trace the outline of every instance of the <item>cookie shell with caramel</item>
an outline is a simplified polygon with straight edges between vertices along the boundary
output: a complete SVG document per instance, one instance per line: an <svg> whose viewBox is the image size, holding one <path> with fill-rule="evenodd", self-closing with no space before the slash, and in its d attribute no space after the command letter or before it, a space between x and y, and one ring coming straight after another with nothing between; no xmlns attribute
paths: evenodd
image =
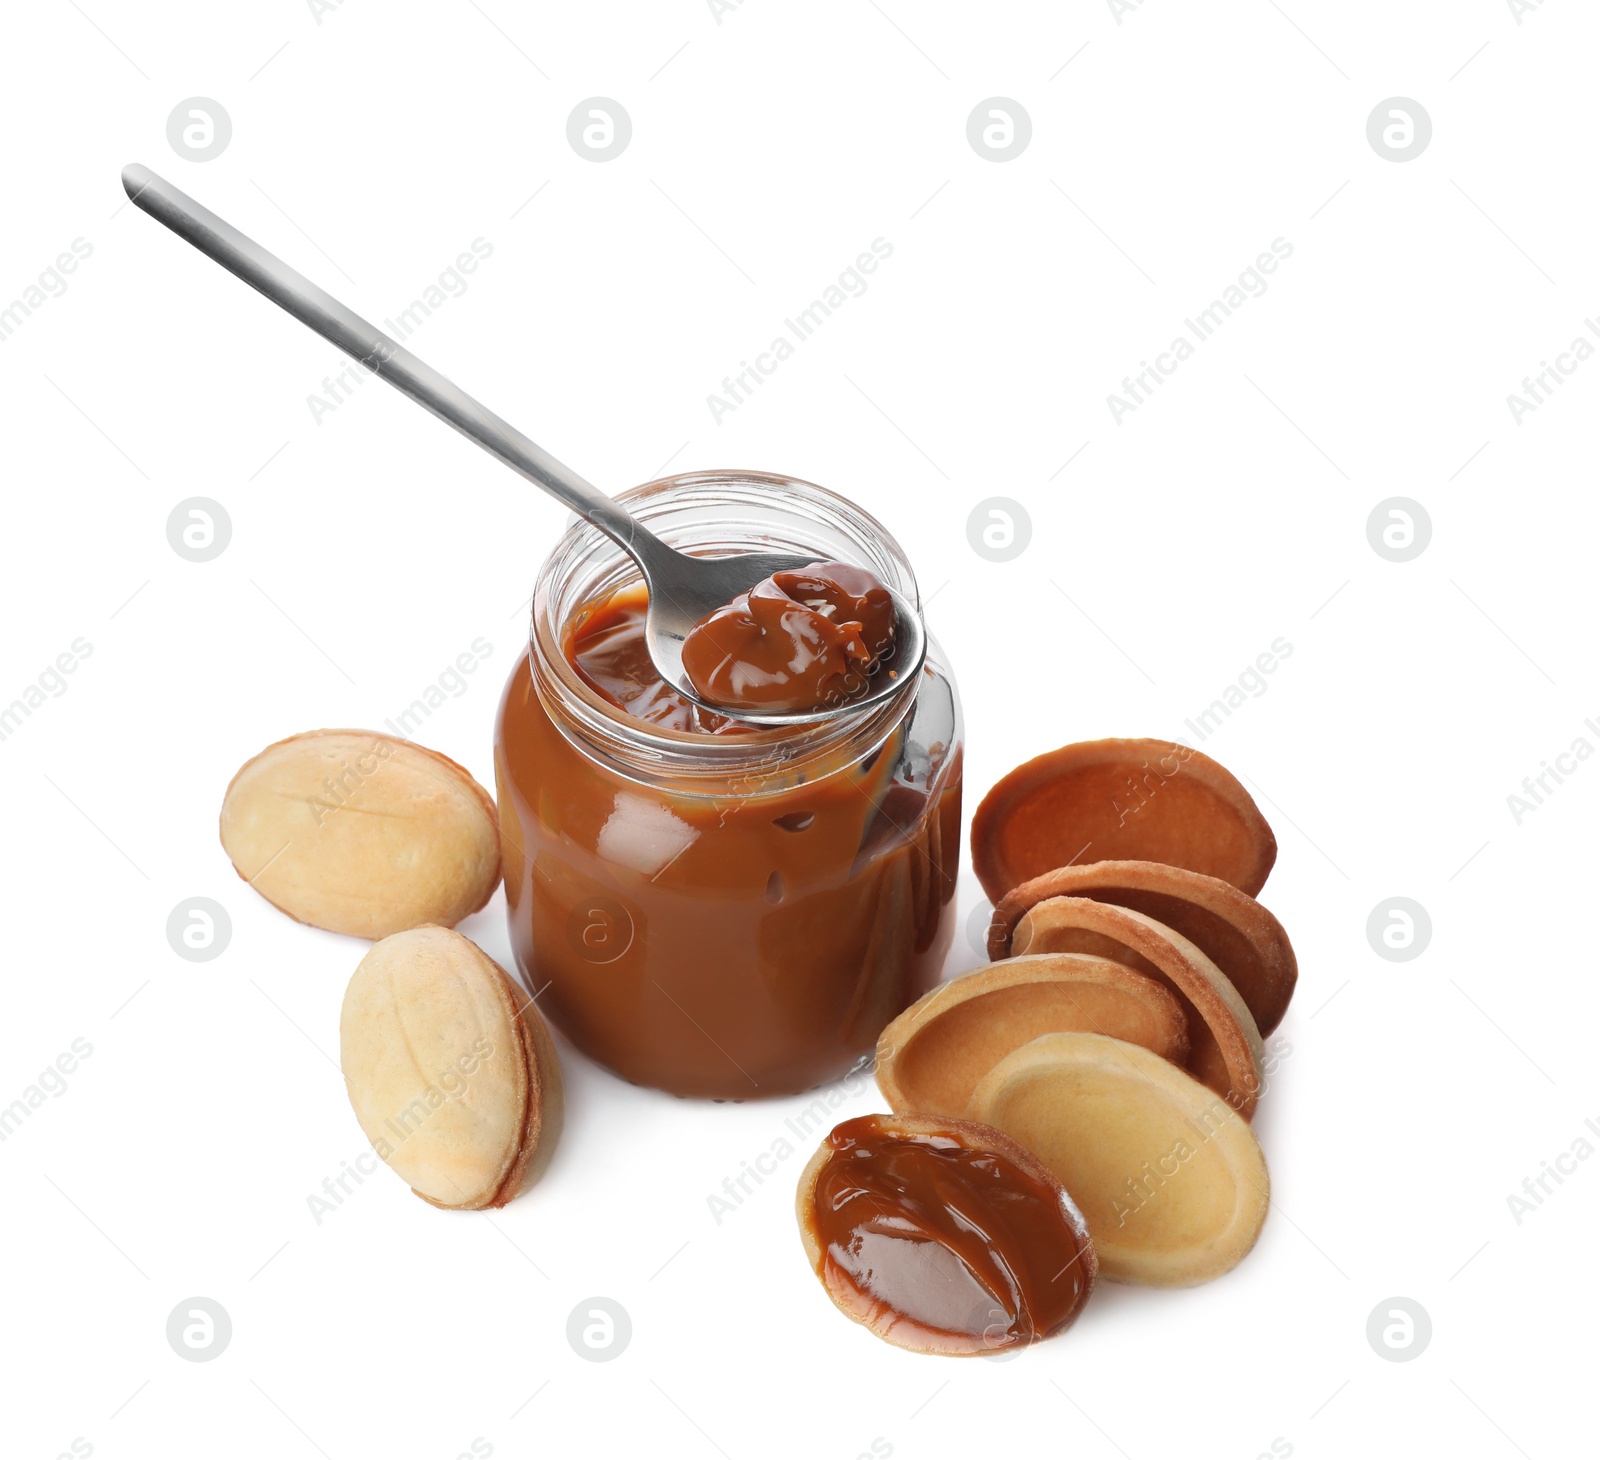
<svg viewBox="0 0 1600 1460"><path fill-rule="evenodd" d="M838 1309L884 1341L915 1352L955 1356L990 1354L1045 1339L1073 1324L1093 1292L1098 1265L1088 1226L1070 1194L1037 1156L999 1129L967 1120L916 1114L862 1116L836 1126L802 1170L796 1193L796 1215L807 1260ZM908 1168L901 1157L914 1149L919 1155Z"/></svg>

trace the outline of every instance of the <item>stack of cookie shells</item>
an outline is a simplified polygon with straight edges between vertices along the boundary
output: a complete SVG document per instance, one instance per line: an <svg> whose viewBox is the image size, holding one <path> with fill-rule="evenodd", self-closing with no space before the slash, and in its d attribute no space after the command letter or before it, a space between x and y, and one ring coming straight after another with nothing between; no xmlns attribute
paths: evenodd
<svg viewBox="0 0 1600 1460"><path fill-rule="evenodd" d="M1268 1170L1250 1122L1266 1087L1264 1039L1282 1020L1297 979L1296 957L1281 924L1256 898L1276 858L1276 840L1251 796L1229 771L1193 748L1154 739L1110 739L1074 744L1027 762L997 783L976 810L971 833L974 871L995 907L987 938L990 963L940 985L886 1027L877 1050L877 1082L893 1111L976 1121L997 1128L1033 1154L1059 1179L1088 1222L1103 1279L1168 1287L1206 1282L1230 1270L1251 1251L1270 1207Z"/></svg>

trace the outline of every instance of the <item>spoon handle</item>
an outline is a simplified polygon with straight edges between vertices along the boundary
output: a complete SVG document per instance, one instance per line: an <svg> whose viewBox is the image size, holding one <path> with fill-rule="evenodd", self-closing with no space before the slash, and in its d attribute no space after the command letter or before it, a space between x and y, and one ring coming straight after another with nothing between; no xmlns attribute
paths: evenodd
<svg viewBox="0 0 1600 1460"><path fill-rule="evenodd" d="M619 542L649 571L670 549L613 500L401 345L271 253L146 167L133 163L122 171L123 187L134 204L374 373Z"/></svg>

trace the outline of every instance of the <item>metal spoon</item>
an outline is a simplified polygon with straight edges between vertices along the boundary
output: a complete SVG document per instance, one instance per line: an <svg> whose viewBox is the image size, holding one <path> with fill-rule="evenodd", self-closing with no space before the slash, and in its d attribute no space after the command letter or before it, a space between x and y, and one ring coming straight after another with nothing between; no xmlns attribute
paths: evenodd
<svg viewBox="0 0 1600 1460"><path fill-rule="evenodd" d="M652 663L665 682L707 709L758 725L804 725L861 709L895 694L920 670L926 653L926 636L917 610L892 589L896 615L895 649L868 682L865 692L845 703L802 713L775 713L725 706L704 699L688 681L682 666L682 642L697 622L774 572L805 567L817 557L787 553L756 553L717 557L690 556L667 545L618 504L396 342L258 244L144 166L133 163L122 171L123 188L138 207L436 416L555 497L614 540L637 562L649 593L645 638Z"/></svg>

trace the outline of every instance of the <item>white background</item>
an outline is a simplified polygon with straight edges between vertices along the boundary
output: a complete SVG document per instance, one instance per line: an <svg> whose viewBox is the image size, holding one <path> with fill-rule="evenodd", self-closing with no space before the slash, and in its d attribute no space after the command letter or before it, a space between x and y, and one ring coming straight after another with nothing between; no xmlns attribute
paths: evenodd
<svg viewBox="0 0 1600 1460"><path fill-rule="evenodd" d="M78 237L93 253L0 347L7 483L0 702L10 702L80 635L93 653L0 747L8 915L0 1104L81 1037L94 1052L0 1147L6 1234L3 1447L8 1456L278 1456L606 1455L973 1456L1030 1447L1088 1457L1410 1454L1561 1455L1586 1442L1600 1161L1583 1162L1518 1224L1506 1201L1597 1118L1595 954L1584 942L1600 764L1588 760L1518 825L1505 799L1600 716L1592 662L1595 360L1518 425L1505 398L1600 312L1593 190L1597 17L1577 0L1550 0L1518 20L1505 1L1175 4L972 5L752 0L717 20L703 0L572 6L349 3L316 20L303 3L47 3L7 13L1 302L16 297ZM1257 1251L1229 1278L1190 1292L1103 1287L1074 1330L1008 1363L938 1361L890 1349L837 1314L805 1267L790 1210L798 1153L718 1225L706 1199L776 1141L801 1101L703 1106L629 1088L564 1048L569 1122L548 1177L500 1214L441 1214L381 1169L317 1224L306 1199L362 1147L334 1060L341 992L365 945L292 925L239 883L216 843L215 812L232 770L269 741L318 725L374 725L399 712L480 635L495 652L422 737L489 780L492 715L560 509L377 382L317 422L306 399L343 360L122 200L118 169L136 159L163 173L376 320L402 308L478 237L494 252L409 344L598 483L616 490L673 469L761 466L828 484L880 515L910 551L967 704L969 806L1012 764L1071 739L1177 734L1280 635L1294 653L1205 746L1253 787L1282 845L1264 900L1286 922L1302 962L1283 1067L1258 1119L1277 1202ZM1115 424L1105 398L1278 237L1294 255L1143 408ZM879 236L893 256L748 402L716 424L705 398ZM215 1362L183 1363L165 1341L167 1314L193 1294L225 1306L234 1337ZM181 961L163 932L171 909L201 895L230 910L233 941L213 963ZM1367 1314L1395 1294L1428 1310L1433 1341L1413 1363L1385 1363L1366 1342ZM224 504L234 537L214 562L185 562L166 542L168 512L192 495ZM585 1363L565 1339L568 1312L593 1295L624 1305L634 1336L614 1362ZM1414 962L1385 962L1367 943L1368 913L1398 895L1432 914L1432 943ZM1000 165L968 146L967 115L989 96L1018 100L1033 120L1029 149ZM1397 494L1424 504L1434 535L1413 562L1386 562L1366 538L1372 507ZM1368 113L1395 95L1422 103L1434 137L1414 162L1386 161L1367 142ZM567 144L568 112L598 94L632 115L629 149L598 165ZM1024 504L1032 543L999 566L968 546L968 513L994 495ZM232 143L205 164L174 155L166 117L196 94L227 108ZM462 930L508 959L500 898ZM879 1108L869 1084L841 1112ZM980 896L963 873L962 926Z"/></svg>

